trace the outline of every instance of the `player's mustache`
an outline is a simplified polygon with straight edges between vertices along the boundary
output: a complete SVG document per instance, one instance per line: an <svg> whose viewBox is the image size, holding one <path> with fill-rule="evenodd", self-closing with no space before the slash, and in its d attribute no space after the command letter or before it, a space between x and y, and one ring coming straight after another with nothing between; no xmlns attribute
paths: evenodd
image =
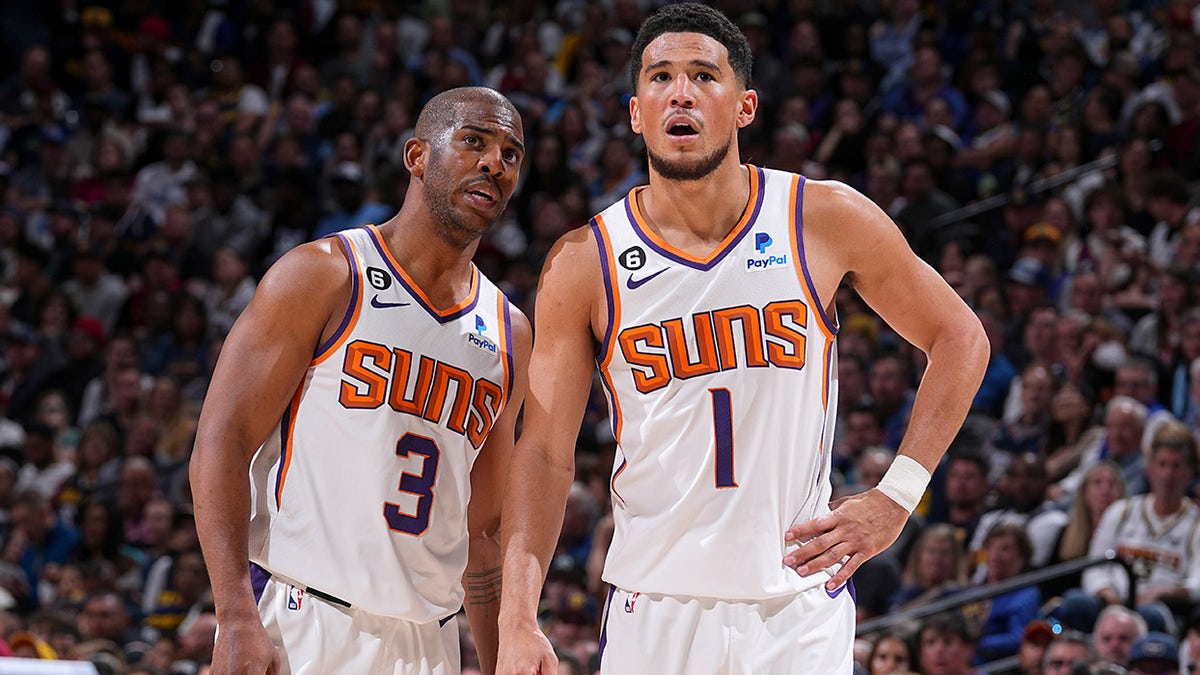
<svg viewBox="0 0 1200 675"><path fill-rule="evenodd" d="M467 181L464 185L464 190L469 190L478 185L484 185L489 186L490 190L494 192L497 197L497 201L501 201L504 197L504 193L497 180L490 176L486 175L482 175L477 178Z"/></svg>

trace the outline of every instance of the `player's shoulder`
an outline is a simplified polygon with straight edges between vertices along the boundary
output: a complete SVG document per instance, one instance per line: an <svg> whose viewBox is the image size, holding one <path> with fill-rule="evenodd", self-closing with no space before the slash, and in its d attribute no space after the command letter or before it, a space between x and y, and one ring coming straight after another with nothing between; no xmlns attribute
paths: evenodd
<svg viewBox="0 0 1200 675"><path fill-rule="evenodd" d="M288 251L268 269L260 285L273 293L322 296L327 293L336 293L350 284L350 267L346 250L336 237L327 237L299 245Z"/></svg>
<svg viewBox="0 0 1200 675"><path fill-rule="evenodd" d="M851 186L836 180L810 180L805 180L803 198L803 214L806 231L813 228L831 230L842 238L851 235L869 236L881 229L891 230L896 227L891 218L868 197Z"/></svg>
<svg viewBox="0 0 1200 675"><path fill-rule="evenodd" d="M804 184L804 201L805 209L832 210L860 208L871 203L869 199L859 191L845 183L837 180L823 179L810 179L806 178Z"/></svg>
<svg viewBox="0 0 1200 675"><path fill-rule="evenodd" d="M566 261L571 261L577 264L593 260L599 262L599 252L594 231L590 223L572 229L563 234L555 243L548 252L543 272L547 271L553 265L559 265Z"/></svg>

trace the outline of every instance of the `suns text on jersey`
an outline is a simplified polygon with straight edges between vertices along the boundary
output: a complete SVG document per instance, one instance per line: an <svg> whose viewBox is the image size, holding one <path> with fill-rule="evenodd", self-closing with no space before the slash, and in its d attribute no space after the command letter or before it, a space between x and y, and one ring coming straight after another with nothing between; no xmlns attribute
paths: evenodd
<svg viewBox="0 0 1200 675"><path fill-rule="evenodd" d="M397 412L417 416L436 424L440 424L460 435L466 435L473 447L480 447L498 416L503 402L503 388L488 379L475 378L466 370L423 355L416 358L411 351L362 340L355 340L346 345L342 380L339 393L339 402L349 409L377 409L385 404Z"/></svg>
<svg viewBox="0 0 1200 675"><path fill-rule="evenodd" d="M690 317L691 330L686 329L684 317L628 327L620 331L617 340L625 359L632 367L632 377L639 392L648 393L664 387L674 378L685 379L743 367L773 367L800 369L804 367L807 335L808 308L802 300L774 301L761 308L745 305L694 313Z"/></svg>

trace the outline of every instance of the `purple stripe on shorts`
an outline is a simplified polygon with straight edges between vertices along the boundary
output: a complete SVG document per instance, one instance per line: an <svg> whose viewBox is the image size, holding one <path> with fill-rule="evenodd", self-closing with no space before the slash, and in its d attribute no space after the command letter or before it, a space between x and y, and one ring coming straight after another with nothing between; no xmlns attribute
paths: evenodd
<svg viewBox="0 0 1200 675"><path fill-rule="evenodd" d="M267 583L271 576L271 573L255 563L250 562L250 573L253 591L256 603L260 602Z"/></svg>
<svg viewBox="0 0 1200 675"><path fill-rule="evenodd" d="M599 641L597 659L598 657L598 665L602 662L607 640L607 624L612 605L612 599L616 588L610 585L608 596L605 603L605 608L603 614L603 622L602 629Z"/></svg>

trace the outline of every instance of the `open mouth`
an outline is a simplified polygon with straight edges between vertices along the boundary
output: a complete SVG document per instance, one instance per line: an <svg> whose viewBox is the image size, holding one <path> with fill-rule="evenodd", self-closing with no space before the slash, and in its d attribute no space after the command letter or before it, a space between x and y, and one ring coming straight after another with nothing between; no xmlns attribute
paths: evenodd
<svg viewBox="0 0 1200 675"><path fill-rule="evenodd" d="M477 189L468 190L468 194L482 200L486 200L488 202L495 202L495 197L491 194L485 191Z"/></svg>
<svg viewBox="0 0 1200 675"><path fill-rule="evenodd" d="M683 122L677 122L669 127L667 130L668 135L675 137L684 137L693 136L698 134L698 130L689 123Z"/></svg>

